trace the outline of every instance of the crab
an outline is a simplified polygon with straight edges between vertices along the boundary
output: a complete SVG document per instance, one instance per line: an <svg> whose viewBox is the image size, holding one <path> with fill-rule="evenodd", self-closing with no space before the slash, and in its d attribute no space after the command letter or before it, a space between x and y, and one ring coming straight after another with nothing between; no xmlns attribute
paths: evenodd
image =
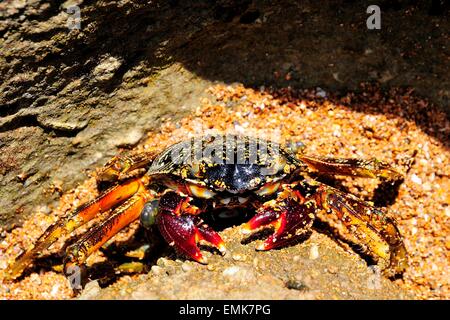
<svg viewBox="0 0 450 320"><path fill-rule="evenodd" d="M49 227L32 247L18 257L9 270L10 278L17 278L36 257L55 242L104 212L110 212L104 220L90 229L73 244L67 248L64 263L65 270L72 266L83 266L87 258L121 230L139 218L143 228L157 227L164 239L182 255L203 264L208 263L198 246L199 242L206 242L223 254L226 250L225 244L218 232L204 222L204 215L218 209L253 210L254 214L249 221L240 226L242 233L251 236L267 228L271 232L256 249L267 250L294 245L307 235L316 219L330 223L338 221L356 240L365 253L372 257L389 278L403 273L407 265L407 253L400 233L394 220L372 204L314 179L314 172L329 174L376 178L394 182L402 179L402 175L391 166L375 159L331 158L304 155L301 143L287 146L268 140L253 137L236 135L207 135L188 139L172 145L160 153L145 152L113 157L100 171L99 180L111 182L112 186L103 192L95 199L84 204Z"/></svg>

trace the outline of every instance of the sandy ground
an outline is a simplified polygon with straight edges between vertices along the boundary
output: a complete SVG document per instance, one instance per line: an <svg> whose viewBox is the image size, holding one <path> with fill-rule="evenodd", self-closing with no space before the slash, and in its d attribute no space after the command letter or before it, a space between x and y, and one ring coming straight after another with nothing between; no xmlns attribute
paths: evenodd
<svg viewBox="0 0 450 320"><path fill-rule="evenodd" d="M339 299L392 298L449 299L450 201L449 189L450 157L448 141L450 124L445 114L426 101L417 97L412 90L396 89L383 93L371 86L361 86L361 94L351 93L338 97L319 88L313 91L294 91L289 88L274 91L266 88L252 89L238 84L232 86L216 85L208 89L209 97L201 101L202 106L193 114L176 123L166 118L159 132L152 132L136 149L159 149L190 136L213 132L231 132L262 136L281 141L303 141L307 146L305 153L315 155L343 157L377 158L391 163L406 175L398 190L379 190L379 181L344 177L337 177L327 182L385 208L397 221L409 254L409 266L402 278L393 281L381 278L378 290L367 290L368 280L373 273L360 256L346 246L339 245L329 236L321 232L314 231L309 239L293 247L264 253L254 252L255 242L245 245L239 244L238 225L224 229L221 234L229 243L229 252L224 258L210 254L211 264L205 267L183 259L164 246L158 249L151 241L149 248L160 252L143 258L142 251L148 247L139 248L136 243L145 244L145 239L135 224L118 235L88 261L88 265L94 265L91 280L81 294L81 298L172 298L285 298L300 299L333 298ZM94 171L87 180L71 191L62 195L58 208L38 207L34 215L22 226L9 233L2 231L4 239L0 244L0 270L5 270L17 255L26 248L55 220L84 202L97 196ZM0 297L6 299L67 299L75 296L65 279L58 270L62 255L64 242L74 242L74 237L67 241L59 241L18 281L10 283L0 279ZM144 263L144 271L140 274L126 273L120 265L131 261ZM51 192L59 192L56 184Z"/></svg>

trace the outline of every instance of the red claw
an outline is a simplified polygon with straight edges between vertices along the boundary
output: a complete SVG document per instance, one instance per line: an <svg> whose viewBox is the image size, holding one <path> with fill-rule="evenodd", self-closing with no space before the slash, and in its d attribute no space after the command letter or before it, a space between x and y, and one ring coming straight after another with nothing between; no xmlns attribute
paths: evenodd
<svg viewBox="0 0 450 320"><path fill-rule="evenodd" d="M197 229L194 224L193 220L191 216L178 216L165 212L161 212L157 218L157 225L162 235L169 244L169 245L173 246L181 253L201 263L206 263L206 262L197 246Z"/></svg>
<svg viewBox="0 0 450 320"><path fill-rule="evenodd" d="M203 224L198 226L197 233L199 240L204 240L212 244L213 245L223 254L227 251L225 247L224 242L218 233L213 230L213 229L206 225Z"/></svg>
<svg viewBox="0 0 450 320"><path fill-rule="evenodd" d="M255 216L242 226L241 232L244 234L249 234L259 229L259 228L269 226L275 222L279 219L280 213L271 208L265 206L258 210Z"/></svg>
<svg viewBox="0 0 450 320"><path fill-rule="evenodd" d="M202 221L196 216L184 211L174 211L175 208L179 209L181 204L187 208L186 198L174 192L169 192L164 195L160 202L162 205L159 213L157 217L157 225L162 235L169 244L173 246L181 253L194 260L203 264L207 264L207 260L201 253L197 245L200 240L204 240L215 246L221 253L225 253L225 248L224 243L219 234L206 225L202 224Z"/></svg>
<svg viewBox="0 0 450 320"><path fill-rule="evenodd" d="M242 233L248 234L260 228L274 226L274 233L267 238L263 243L256 248L258 250L269 250L275 248L283 247L296 241L311 227L314 217L314 210L315 206L301 203L293 199L290 198L279 201L273 200L266 203L258 210L256 215L248 222L243 226Z"/></svg>

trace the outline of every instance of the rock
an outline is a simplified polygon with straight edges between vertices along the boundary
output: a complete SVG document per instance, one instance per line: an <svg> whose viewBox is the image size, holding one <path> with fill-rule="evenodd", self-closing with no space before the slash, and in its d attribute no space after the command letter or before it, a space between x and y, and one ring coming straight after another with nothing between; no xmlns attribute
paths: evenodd
<svg viewBox="0 0 450 320"><path fill-rule="evenodd" d="M101 289L97 280L93 281L91 281L87 283L82 291L81 295L77 298L80 300L89 300L96 299L101 290Z"/></svg>
<svg viewBox="0 0 450 320"><path fill-rule="evenodd" d="M289 280L286 282L286 286L289 290L290 289L301 291L307 291L308 289L308 288L303 282L296 280Z"/></svg>
<svg viewBox="0 0 450 320"><path fill-rule="evenodd" d="M159 266L155 265L151 267L151 272L156 276L160 276L165 274L165 273L164 269Z"/></svg>
<svg viewBox="0 0 450 320"><path fill-rule="evenodd" d="M244 282L248 282L254 279L255 277L254 271L250 268L246 266L233 266L225 269L222 273L225 278L230 279L233 281Z"/></svg>
<svg viewBox="0 0 450 320"><path fill-rule="evenodd" d="M328 273L332 274L336 274L338 272L338 268L336 266L330 265L332 266L327 267L327 269L326 269Z"/></svg>
<svg viewBox="0 0 450 320"><path fill-rule="evenodd" d="M122 64L122 62L120 58L115 57L111 56L107 56L95 67L92 73L93 76L95 81L103 81L110 80L114 75L114 74L117 70Z"/></svg>
<svg viewBox="0 0 450 320"><path fill-rule="evenodd" d="M312 244L314 245L311 245L309 253L309 258L312 260L314 260L318 258L319 256L319 249L317 245L316 244Z"/></svg>
<svg viewBox="0 0 450 320"><path fill-rule="evenodd" d="M55 284L52 288L50 294L52 297L57 298L58 298L59 294L60 284Z"/></svg>
<svg viewBox="0 0 450 320"><path fill-rule="evenodd" d="M191 265L185 262L185 263L182 264L181 267L183 271L188 272L192 270L194 268Z"/></svg>
<svg viewBox="0 0 450 320"><path fill-rule="evenodd" d="M423 184L422 183L422 179L415 174L412 174L411 177L411 181L419 185Z"/></svg>
<svg viewBox="0 0 450 320"><path fill-rule="evenodd" d="M227 240L227 246L232 253L239 247L239 253L248 256L247 262L238 262L224 259L219 255L212 255L210 265L198 265L186 272L186 266L195 264L186 261L181 264L181 268L176 268L174 273L162 277L154 275L166 274L164 269L157 265L153 266L149 277L135 277L130 281L120 281L101 290L96 298L101 299L117 299L121 291L120 299L284 299L386 299L403 299L411 297L393 282L383 277L378 279L382 290L368 290L371 283L367 281L373 277L373 272L360 257L348 254L327 236L315 233L305 243L268 253L257 252L249 245L241 245L238 235L238 228L229 228L221 233ZM321 259L308 260L309 251L313 243L321 248ZM300 263L293 263L294 256L307 257ZM165 264L177 263L169 258L158 259ZM334 270L340 270L335 273L323 272L323 270ZM253 265L255 258L258 262L257 270Z"/></svg>
<svg viewBox="0 0 450 320"><path fill-rule="evenodd" d="M225 276L233 276L240 271L240 268L236 266L231 266L233 267L230 267L224 270L222 274Z"/></svg>
<svg viewBox="0 0 450 320"><path fill-rule="evenodd" d="M33 273L30 275L30 279L34 284L39 285L41 284L41 280L38 274L37 273Z"/></svg>
<svg viewBox="0 0 450 320"><path fill-rule="evenodd" d="M233 260L238 261L245 261L246 259L247 258L243 255L239 254L233 254L232 257Z"/></svg>
<svg viewBox="0 0 450 320"><path fill-rule="evenodd" d="M327 96L326 90L325 92L322 88L318 87L316 89L316 95L321 98L326 98Z"/></svg>

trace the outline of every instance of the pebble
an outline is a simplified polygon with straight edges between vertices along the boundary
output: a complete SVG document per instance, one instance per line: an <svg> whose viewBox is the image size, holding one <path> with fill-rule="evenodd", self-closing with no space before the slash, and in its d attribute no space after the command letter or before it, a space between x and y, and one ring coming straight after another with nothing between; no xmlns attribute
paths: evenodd
<svg viewBox="0 0 450 320"><path fill-rule="evenodd" d="M151 271L155 276L159 276L165 274L165 273L164 269L157 265L153 265L151 268Z"/></svg>
<svg viewBox="0 0 450 320"><path fill-rule="evenodd" d="M312 260L314 260L318 258L319 256L319 249L317 245L315 244L313 244L310 249L309 258Z"/></svg>
<svg viewBox="0 0 450 320"><path fill-rule="evenodd" d="M448 240L445 242L445 246L447 250L450 250L450 240Z"/></svg>
<svg viewBox="0 0 450 320"><path fill-rule="evenodd" d="M421 185L422 183L422 179L415 174L412 174L411 177L411 181L417 184Z"/></svg>
<svg viewBox="0 0 450 320"><path fill-rule="evenodd" d="M327 272L331 274L336 274L338 270L339 269L335 266L331 265L328 267L327 268Z"/></svg>
<svg viewBox="0 0 450 320"><path fill-rule="evenodd" d="M158 265L156 266L162 267L173 266L174 264L174 262L166 258L162 257L158 259L156 264Z"/></svg>
<svg viewBox="0 0 450 320"><path fill-rule="evenodd" d="M255 276L254 271L247 267L232 266L225 269L222 274L227 278L230 279L237 281L247 281L252 280Z"/></svg>
<svg viewBox="0 0 450 320"><path fill-rule="evenodd" d="M309 290L308 286L306 285L302 282L295 279L296 280L292 279L286 282L285 285L288 289L301 291L305 291Z"/></svg>
<svg viewBox="0 0 450 320"><path fill-rule="evenodd" d="M188 272L192 270L193 269L191 265L185 262L181 265L182 270L186 272Z"/></svg>
<svg viewBox="0 0 450 320"><path fill-rule="evenodd" d="M240 268L236 266L232 266L232 267L227 268L223 271L223 275L226 276L232 276L238 272L239 272Z"/></svg>
<svg viewBox="0 0 450 320"><path fill-rule="evenodd" d="M120 67L122 63L118 58L110 56L104 59L95 67L93 71L93 75L97 81L104 81L109 80L113 77L116 70Z"/></svg>
<svg viewBox="0 0 450 320"><path fill-rule="evenodd" d="M0 260L0 270L3 270L7 268L8 266L8 262L5 260Z"/></svg>
<svg viewBox="0 0 450 320"><path fill-rule="evenodd" d="M51 208L49 206L45 205L41 205L37 207L37 211L39 211L45 214L50 214L51 212Z"/></svg>
<svg viewBox="0 0 450 320"><path fill-rule="evenodd" d="M88 283L86 285L80 296L77 298L80 300L86 300L95 299L98 295L100 293L101 289L97 280L93 281L91 281Z"/></svg>
<svg viewBox="0 0 450 320"><path fill-rule="evenodd" d="M322 98L328 97L327 96L326 90L325 92L322 88L318 87L316 89L316 96Z"/></svg>
<svg viewBox="0 0 450 320"><path fill-rule="evenodd" d="M238 254L233 254L232 257L233 260L238 261L245 261L246 259L246 257L242 255Z"/></svg>
<svg viewBox="0 0 450 320"><path fill-rule="evenodd" d="M60 284L55 284L52 288L50 294L51 296L56 297L57 297L59 292Z"/></svg>
<svg viewBox="0 0 450 320"><path fill-rule="evenodd" d="M337 137L341 137L341 127L339 125L335 124L332 126L333 134L332 132L333 136Z"/></svg>
<svg viewBox="0 0 450 320"><path fill-rule="evenodd" d="M30 276L30 280L34 283L38 285L42 284L41 283L41 280L38 274L36 273L32 273Z"/></svg>

